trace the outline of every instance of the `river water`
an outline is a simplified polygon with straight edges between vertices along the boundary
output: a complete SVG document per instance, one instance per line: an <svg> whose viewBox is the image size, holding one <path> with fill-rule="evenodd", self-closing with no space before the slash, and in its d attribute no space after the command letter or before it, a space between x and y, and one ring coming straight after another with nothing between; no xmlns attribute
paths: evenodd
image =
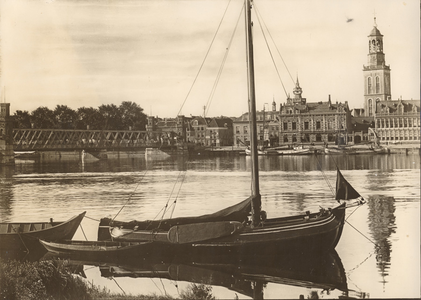
<svg viewBox="0 0 421 300"><path fill-rule="evenodd" d="M259 157L262 206L270 218L317 210L321 207L331 207L336 205L332 193L336 178L336 166L340 169L345 177L367 201L365 205L347 212L347 222L336 250L342 264L349 296L377 298L420 297L420 155L391 154L387 155ZM172 217L207 214L236 203L250 195L250 158L244 156L191 159L183 157L172 157L165 159L146 159L141 156L127 159L101 161L86 163L78 161L38 164L32 161L18 161L14 167L2 167L0 174L0 217L2 222L47 220L51 217L57 220L65 220L85 210L87 214L74 238L95 240L97 236L98 220L103 217L114 217L118 213L118 220L155 219L166 203L177 202ZM85 264L84 273L91 283L106 287L114 292L135 294L168 294L175 297L190 283L185 279L178 281L168 277L155 275L150 278L135 278L127 276L109 278L103 277L99 267ZM264 277L263 298L298 298L301 294L305 297L336 298L345 292L337 290L325 291L310 284L297 284L297 280L276 280L274 276L259 274L260 278ZM219 299L250 298L247 294L223 284L213 283L212 292Z"/></svg>

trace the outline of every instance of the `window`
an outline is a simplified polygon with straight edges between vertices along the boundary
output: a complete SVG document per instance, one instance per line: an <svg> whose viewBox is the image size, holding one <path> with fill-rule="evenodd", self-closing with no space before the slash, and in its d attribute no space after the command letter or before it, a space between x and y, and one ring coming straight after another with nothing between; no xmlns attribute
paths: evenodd
<svg viewBox="0 0 421 300"><path fill-rule="evenodd" d="M304 129L307 130L309 129L309 122L307 121L305 122L304 123Z"/></svg>
<svg viewBox="0 0 421 300"><path fill-rule="evenodd" d="M285 122L283 124L283 130L288 130L288 124L289 123Z"/></svg>
<svg viewBox="0 0 421 300"><path fill-rule="evenodd" d="M243 127L244 134L247 134L248 132L248 127L246 126Z"/></svg>
<svg viewBox="0 0 421 300"><path fill-rule="evenodd" d="M373 114L373 101L372 99L368 99L368 112L369 116L372 116Z"/></svg>
<svg viewBox="0 0 421 300"><path fill-rule="evenodd" d="M284 135L283 140L286 144L288 141L288 136L286 135Z"/></svg>
<svg viewBox="0 0 421 300"><path fill-rule="evenodd" d="M380 79L377 75L376 77L375 88L377 94L380 93Z"/></svg>
<svg viewBox="0 0 421 300"><path fill-rule="evenodd" d="M367 80L367 88L368 94L371 94L372 92L372 86L371 77L368 77Z"/></svg>
<svg viewBox="0 0 421 300"><path fill-rule="evenodd" d="M292 122L292 130L296 130L296 122Z"/></svg>
<svg viewBox="0 0 421 300"><path fill-rule="evenodd" d="M316 129L321 129L321 122L320 121L316 121Z"/></svg>
<svg viewBox="0 0 421 300"><path fill-rule="evenodd" d="M240 127L238 126L236 126L236 134L239 134L240 132Z"/></svg>

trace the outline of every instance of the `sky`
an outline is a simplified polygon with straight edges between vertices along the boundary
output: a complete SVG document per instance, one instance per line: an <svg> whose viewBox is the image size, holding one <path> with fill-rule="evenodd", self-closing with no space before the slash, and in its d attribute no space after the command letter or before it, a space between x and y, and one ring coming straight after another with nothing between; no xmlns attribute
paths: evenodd
<svg viewBox="0 0 421 300"><path fill-rule="evenodd" d="M188 115L203 115L205 105L207 117L224 116L237 117L247 111L247 94L244 27L244 16L240 17L243 0L8 0L0 0L1 66L1 101L11 103L11 112L18 110L32 111L41 105L53 109L58 105L66 105L74 109L81 107L97 107L103 104L120 105L122 101L133 101L143 108L146 114L162 117L174 117L178 114ZM330 94L332 101L347 102L351 109L363 107L363 65L367 65L368 39L376 18L377 27L383 35L386 64L391 66L392 99L420 99L420 4L418 0L317 0L256 0L252 15L254 36L257 110L270 109L273 100L278 106L292 93L297 77L307 102L327 101Z"/></svg>

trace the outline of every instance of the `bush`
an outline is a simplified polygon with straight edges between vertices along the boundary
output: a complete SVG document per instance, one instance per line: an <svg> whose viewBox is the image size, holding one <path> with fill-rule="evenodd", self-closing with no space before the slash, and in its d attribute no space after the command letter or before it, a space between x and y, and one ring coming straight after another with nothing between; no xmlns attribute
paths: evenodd
<svg viewBox="0 0 421 300"><path fill-rule="evenodd" d="M208 285L202 284L197 284L191 283L188 288L180 293L181 299L186 300L215 300L215 298L212 294L212 287Z"/></svg>
<svg viewBox="0 0 421 300"><path fill-rule="evenodd" d="M7 261L9 262L0 261L0 298L11 300L35 300L42 299L67 300L74 299L87 300L91 299L87 286L81 278L72 274L69 270L67 261L54 260L50 261L30 262Z"/></svg>

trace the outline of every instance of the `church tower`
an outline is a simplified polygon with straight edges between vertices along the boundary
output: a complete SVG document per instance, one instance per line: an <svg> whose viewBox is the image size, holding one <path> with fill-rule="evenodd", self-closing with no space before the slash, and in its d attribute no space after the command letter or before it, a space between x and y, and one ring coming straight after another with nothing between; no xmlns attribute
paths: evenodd
<svg viewBox="0 0 421 300"><path fill-rule="evenodd" d="M368 38L369 41L368 46L368 66L363 66L364 82L364 102L365 116L374 116L376 112L377 102L383 101L391 99L390 66L385 65L385 55L383 51L383 36L377 28L376 19L374 19L374 26Z"/></svg>

